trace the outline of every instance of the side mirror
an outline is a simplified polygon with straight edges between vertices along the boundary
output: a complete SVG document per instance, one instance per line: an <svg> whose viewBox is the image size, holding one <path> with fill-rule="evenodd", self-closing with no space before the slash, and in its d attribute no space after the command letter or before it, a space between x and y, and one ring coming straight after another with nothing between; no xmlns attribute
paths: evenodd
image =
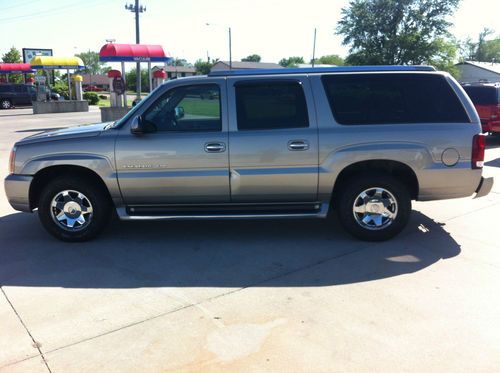
<svg viewBox="0 0 500 373"><path fill-rule="evenodd" d="M133 118L130 128L131 133L135 135L141 135L145 133L144 129L142 127L142 118L139 116Z"/></svg>

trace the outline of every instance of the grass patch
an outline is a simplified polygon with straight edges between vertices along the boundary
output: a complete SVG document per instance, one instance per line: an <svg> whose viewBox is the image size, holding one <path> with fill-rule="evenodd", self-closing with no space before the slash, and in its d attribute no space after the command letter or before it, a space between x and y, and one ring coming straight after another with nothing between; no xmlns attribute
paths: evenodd
<svg viewBox="0 0 500 373"><path fill-rule="evenodd" d="M220 113L219 100L217 99L205 99L203 100L199 98L186 98L181 101L179 106L183 107L186 114L196 115L210 117L219 117Z"/></svg>

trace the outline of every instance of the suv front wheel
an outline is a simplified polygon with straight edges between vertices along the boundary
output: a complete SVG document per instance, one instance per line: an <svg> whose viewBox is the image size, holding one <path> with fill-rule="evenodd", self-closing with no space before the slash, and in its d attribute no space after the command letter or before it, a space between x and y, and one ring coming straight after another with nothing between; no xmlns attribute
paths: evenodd
<svg viewBox="0 0 500 373"><path fill-rule="evenodd" d="M40 195L38 212L40 220L47 231L57 238L65 241L76 242L89 240L99 234L104 228L110 219L111 213L111 205L109 199L102 189L94 184L92 184L81 178L69 177L63 177L52 181L46 185Z"/></svg>
<svg viewBox="0 0 500 373"><path fill-rule="evenodd" d="M357 238L368 241L381 241L389 239L400 233L408 223L411 211L411 198L406 186L390 175L367 175L354 177L344 184L337 199L338 203L337 210L340 222L347 231Z"/></svg>

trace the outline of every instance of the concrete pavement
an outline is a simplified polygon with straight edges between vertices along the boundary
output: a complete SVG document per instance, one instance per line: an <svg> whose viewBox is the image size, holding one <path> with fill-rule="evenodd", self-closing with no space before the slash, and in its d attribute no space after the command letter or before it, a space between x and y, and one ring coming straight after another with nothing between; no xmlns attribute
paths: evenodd
<svg viewBox="0 0 500 373"><path fill-rule="evenodd" d="M120 372L145 371L313 371L317 372L346 371L497 371L500 362L500 246L497 235L500 206L500 141L489 141L485 174L498 178L493 193L484 198L415 203L411 221L404 233L392 241L375 244L357 241L346 235L335 220L180 222L113 222L103 235L89 243L67 244L55 240L44 232L35 214L15 213L0 192L0 371L43 372L115 371ZM31 116L19 109L0 112L0 168L6 173L8 154L14 141L40 129L98 121L100 112Z"/></svg>

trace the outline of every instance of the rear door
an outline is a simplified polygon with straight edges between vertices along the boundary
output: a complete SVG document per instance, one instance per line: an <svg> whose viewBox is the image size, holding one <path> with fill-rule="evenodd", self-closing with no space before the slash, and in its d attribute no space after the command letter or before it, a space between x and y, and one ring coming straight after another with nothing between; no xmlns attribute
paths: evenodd
<svg viewBox="0 0 500 373"><path fill-rule="evenodd" d="M318 135L313 100L308 79L304 76L278 76L280 77L228 78L230 131L229 140L231 201L238 203L312 202L317 200L318 177Z"/></svg>

